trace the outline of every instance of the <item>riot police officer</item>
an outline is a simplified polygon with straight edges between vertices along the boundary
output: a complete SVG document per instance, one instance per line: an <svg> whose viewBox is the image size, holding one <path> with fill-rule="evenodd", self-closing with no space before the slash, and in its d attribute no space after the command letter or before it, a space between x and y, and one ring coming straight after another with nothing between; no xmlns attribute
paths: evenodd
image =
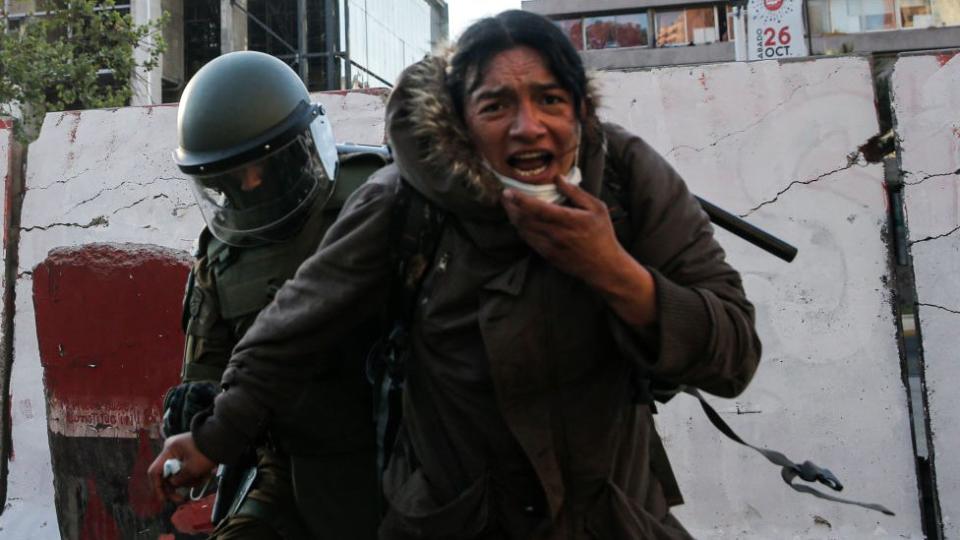
<svg viewBox="0 0 960 540"><path fill-rule="evenodd" d="M181 384L171 389L164 400L164 436L190 431L191 422L211 407L232 349L277 290L315 250L349 192L383 161L370 163L368 155L353 163L347 182L337 180L340 164L330 124L322 106L311 103L306 87L291 68L274 56L247 50L223 55L204 66L186 86L179 106L176 163L187 176L206 224L201 234L184 301L185 349ZM343 364L322 372L302 374L311 381L309 390L290 399L298 400L292 417L271 419L267 437L252 442L246 459L221 468L221 483L213 518L219 521L213 538L373 538L379 517L375 441L369 389L357 357L368 344L358 335L336 351Z"/></svg>

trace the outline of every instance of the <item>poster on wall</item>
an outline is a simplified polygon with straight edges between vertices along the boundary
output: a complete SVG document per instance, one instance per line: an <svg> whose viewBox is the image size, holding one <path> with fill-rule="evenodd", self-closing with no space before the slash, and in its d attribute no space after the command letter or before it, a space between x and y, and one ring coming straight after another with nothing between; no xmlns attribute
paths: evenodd
<svg viewBox="0 0 960 540"><path fill-rule="evenodd" d="M775 59L808 56L808 50L804 35L805 31L803 17L803 0L749 0L747 7L747 48L748 60Z"/></svg>

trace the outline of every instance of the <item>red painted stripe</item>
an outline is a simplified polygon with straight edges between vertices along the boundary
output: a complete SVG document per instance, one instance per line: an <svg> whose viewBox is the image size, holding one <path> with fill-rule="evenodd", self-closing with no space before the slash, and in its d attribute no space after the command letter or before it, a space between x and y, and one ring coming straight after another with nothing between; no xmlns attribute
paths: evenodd
<svg viewBox="0 0 960 540"><path fill-rule="evenodd" d="M146 430L141 430L138 435L139 441L136 460L129 476L127 492L130 506L137 517L146 518L160 514L164 508L164 503L156 498L148 480L147 471L155 455Z"/></svg>
<svg viewBox="0 0 960 540"><path fill-rule="evenodd" d="M209 533L213 531L214 527L211 521L212 508L216 495L212 494L197 501L192 501L179 506L171 518L171 522L177 531L186 534L194 534Z"/></svg>
<svg viewBox="0 0 960 540"><path fill-rule="evenodd" d="M64 407L68 416L57 420L67 423L90 424L91 436L107 428L119 428L134 438L140 429L153 427L159 419L162 396L169 387L177 383L182 356L183 336L180 327L182 292L190 262L186 256L179 257L166 250L142 246L92 244L78 248L56 250L34 269L33 287L39 349L49 403L53 408Z"/></svg>
<svg viewBox="0 0 960 540"><path fill-rule="evenodd" d="M93 478L86 478L87 494L79 540L120 540L119 530L116 522L98 494L96 483Z"/></svg>

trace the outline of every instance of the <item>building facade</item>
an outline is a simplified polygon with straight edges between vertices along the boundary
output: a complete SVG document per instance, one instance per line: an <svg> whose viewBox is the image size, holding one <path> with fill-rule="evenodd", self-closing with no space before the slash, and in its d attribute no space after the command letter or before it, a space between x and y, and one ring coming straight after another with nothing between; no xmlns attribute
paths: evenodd
<svg viewBox="0 0 960 540"><path fill-rule="evenodd" d="M140 25L169 13L169 20L162 33L167 45L160 68L139 73L134 82L133 105L146 105L178 101L186 82L207 62L223 53L239 50L257 50L277 56L296 69L311 91L332 90L391 85L403 68L427 54L448 35L448 10L445 0L131 0L127 2L119 0L111 9L130 14ZM14 26L32 13L41 13L42 2L35 0L3 0L2 6Z"/></svg>
<svg viewBox="0 0 960 540"><path fill-rule="evenodd" d="M438 43L446 39L448 32L448 10L445 0L162 0L162 8L172 15L165 35L169 48L164 61L163 80L163 101L176 101L184 85L203 64L222 53L244 49L266 52L284 60L297 70L311 91L330 90L391 85L403 68L427 54Z"/></svg>
<svg viewBox="0 0 960 540"><path fill-rule="evenodd" d="M550 17L562 27L582 54L588 67L594 69L623 69L654 66L729 61L735 60L734 2L694 2L683 0L524 0L521 8ZM960 0L803 0L807 32L805 36L811 54L858 53L890 53L960 47Z"/></svg>

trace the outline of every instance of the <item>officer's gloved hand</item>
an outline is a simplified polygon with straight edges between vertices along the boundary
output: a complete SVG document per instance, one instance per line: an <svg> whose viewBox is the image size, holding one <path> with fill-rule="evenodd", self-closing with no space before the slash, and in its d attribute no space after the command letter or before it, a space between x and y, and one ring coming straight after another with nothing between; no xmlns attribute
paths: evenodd
<svg viewBox="0 0 960 540"><path fill-rule="evenodd" d="M164 399L163 408L162 434L165 438L182 433L190 431L190 424L194 415L212 406L219 389L216 383L204 381L183 383L171 388L167 393Z"/></svg>

